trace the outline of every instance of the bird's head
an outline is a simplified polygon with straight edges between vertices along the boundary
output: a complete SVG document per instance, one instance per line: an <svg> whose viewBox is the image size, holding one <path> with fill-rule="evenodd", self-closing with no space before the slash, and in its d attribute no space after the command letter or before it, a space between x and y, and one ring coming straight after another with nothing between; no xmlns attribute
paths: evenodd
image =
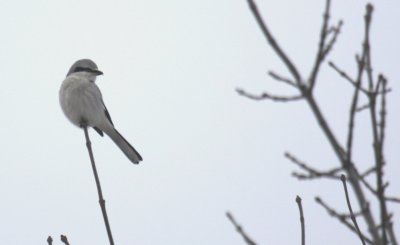
<svg viewBox="0 0 400 245"><path fill-rule="evenodd" d="M71 66L71 67L68 72L67 76L71 75L72 74L77 74L88 77L89 79L93 81L95 80L96 76L101 75L103 75L103 72L97 69L99 68L97 66L92 60L88 59L82 59L77 61Z"/></svg>

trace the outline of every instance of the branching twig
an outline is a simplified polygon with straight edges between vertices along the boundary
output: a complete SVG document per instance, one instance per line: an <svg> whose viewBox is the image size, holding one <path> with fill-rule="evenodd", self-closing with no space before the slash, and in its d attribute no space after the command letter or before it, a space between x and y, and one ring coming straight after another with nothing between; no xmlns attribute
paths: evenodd
<svg viewBox="0 0 400 245"><path fill-rule="evenodd" d="M293 87L298 89L299 88L298 85L296 85L293 81L288 78L282 77L284 76L279 75L272 71L269 71L268 74L273 78L278 81L285 83Z"/></svg>
<svg viewBox="0 0 400 245"><path fill-rule="evenodd" d="M268 99L272 100L276 102L286 102L298 100L305 98L301 95L291 96L281 96L271 95L265 92L260 95L255 95L248 93L245 91L241 89L236 89L239 95L246 97L253 100L263 100Z"/></svg>
<svg viewBox="0 0 400 245"><path fill-rule="evenodd" d="M308 175L300 174L296 172L292 173L293 176L301 180L308 179L313 179L323 177L334 179L340 179L340 177L336 175L336 174L342 170L342 168L336 168L325 172L319 171L311 167L310 167L305 163L301 161L286 151L285 156L285 157L289 159L291 162L295 164L308 173Z"/></svg>
<svg viewBox="0 0 400 245"><path fill-rule="evenodd" d="M372 18L373 7L370 3L367 6L367 12L365 16L365 37L364 48L366 55L365 59L363 61L366 65L366 72L368 80L369 88L370 114L372 126L373 147L375 160L376 170L376 177L377 192L380 208L380 218L382 226L382 243L385 245L388 243L387 232L387 208L385 200L385 190L383 176L384 157L383 154L383 141L381 141L381 136L379 130L380 128L382 134L384 131L384 125L379 128L377 116L376 111L376 100L377 94L374 90L374 85L371 62L371 54L369 38L371 20ZM386 90L386 79L383 79L382 75L378 80L378 85L375 87L379 88L379 83L383 82ZM384 116L380 122L384 124ZM385 105L385 97L383 99L383 105ZM385 108L381 108L381 110L385 111ZM384 97L385 93L381 94Z"/></svg>
<svg viewBox="0 0 400 245"><path fill-rule="evenodd" d="M364 88L360 86L358 88L358 81L354 81L345 71L341 69L337 66L331 61L327 63L329 64L329 66L335 70L339 75L349 82L355 87L363 92L363 93L367 94L370 92ZM361 72L360 75L361 77ZM359 80L358 78L357 80Z"/></svg>
<svg viewBox="0 0 400 245"><path fill-rule="evenodd" d="M379 198L378 193L378 191L373 188L368 182L363 175L359 175L358 177L360 180L364 185L371 193L375 195ZM384 196L384 200L387 201L393 202L400 203L400 198L396 197L392 197ZM365 176L365 173L364 174Z"/></svg>
<svg viewBox="0 0 400 245"><path fill-rule="evenodd" d="M343 215L338 213L332 208L327 205L320 197L316 197L315 200L315 201L323 207L331 216L336 218L352 231L357 234L358 234L356 229L351 223L347 221L347 217L348 219L349 215ZM364 240L368 243L370 244L374 244L373 241L372 241L364 235L363 236ZM360 211L361 214L364 211Z"/></svg>
<svg viewBox="0 0 400 245"><path fill-rule="evenodd" d="M82 128L83 128L85 135L86 140L86 144L89 154L93 171L93 173L95 178L99 199L99 201L101 208L108 236L109 239L110 245L114 245L114 243L108 218L105 205L105 201L103 197L102 192L100 181L98 176L96 167L90 141L87 126L83 126Z"/></svg>
<svg viewBox="0 0 400 245"><path fill-rule="evenodd" d="M333 46L335 43L340 32L341 28L343 24L343 21L341 20L337 23L339 24L335 27L332 27L331 29L333 34L332 35L331 39L327 44L325 47L323 54L326 57L331 50L332 50ZM328 34L330 33L329 31Z"/></svg>
<svg viewBox="0 0 400 245"><path fill-rule="evenodd" d="M357 109L356 107L356 112L360 112L369 108L370 104L369 106L369 102L368 104L363 104L365 105L359 106Z"/></svg>
<svg viewBox="0 0 400 245"><path fill-rule="evenodd" d="M294 173L295 177L302 179L310 179L320 177L326 177L337 178L338 171L342 170L346 172L360 207L366 207L362 215L367 225L371 240L367 240L361 233L356 222L354 213L352 211L348 196L346 182L343 182L345 189L347 202L349 207L354 226L350 225L357 232L364 244L364 240L369 241L377 245L387 245L387 232L390 233L388 226L390 222L387 212L386 201L394 200L385 196L384 192L387 185L383 178L383 168L384 164L383 147L386 119L386 93L391 92L386 87L386 80L381 74L378 78L378 82L374 84L371 62L371 54L369 38L373 7L368 3L365 18L365 33L361 56L356 56L358 68L357 76L353 79L348 74L331 62L328 64L355 87L354 94L351 102L346 147L344 149L322 112L312 92L318 73L323 62L335 43L343 22L339 22L337 26L329 26L330 0L326 0L326 5L323 17L317 54L307 84L302 80L301 75L285 53L280 47L264 23L253 0L247 0L251 10L269 44L289 70L294 79L288 79L270 72L273 78L298 89L301 96L285 97L276 96L265 93L258 96L249 94L242 90L237 90L239 94L255 100L267 99L284 102L304 98L307 102L319 125L340 162L340 167L327 172L318 171L293 157L286 156L309 175ZM373 141L375 161L375 171L377 178L377 190L373 189L359 173L352 159L353 140L356 114L363 108L368 108L370 112L373 131ZM362 184L379 197L380 209L380 219L382 226L377 228L375 219L369 208ZM368 104L362 107L358 105L360 91L368 97ZM379 117L376 109L378 96L381 96ZM367 80L366 89L361 85L365 73Z"/></svg>
<svg viewBox="0 0 400 245"><path fill-rule="evenodd" d="M301 242L302 240L301 244L304 245L305 245L305 224L303 210L302 205L302 201L301 203L302 199L298 196L296 197L296 201L298 205L300 215L301 231Z"/></svg>
<svg viewBox="0 0 400 245"><path fill-rule="evenodd" d="M256 245L256 243L245 233L243 229L236 221L230 212L226 212L226 215L231 222L234 226L237 231L243 238L248 245Z"/></svg>
<svg viewBox="0 0 400 245"><path fill-rule="evenodd" d="M330 0L326 0L326 5L325 10L323 16L323 20L320 33L320 37L319 42L317 54L314 63L314 65L309 78L309 91L313 90L320 67L327 55L329 53L333 46L339 33L341 28L342 22L340 21L338 25L335 29L330 29L334 31L329 31L330 5ZM332 33L332 38L328 44L326 44L326 39L329 33Z"/></svg>
<svg viewBox="0 0 400 245"><path fill-rule="evenodd" d="M252 0L248 0L248 3L251 10L255 18L265 37L273 49L284 63L295 79L296 83L300 86L302 82L301 76L300 75L293 63L292 63L288 57L280 47L271 33L264 22L262 18L254 1Z"/></svg>
<svg viewBox="0 0 400 245"><path fill-rule="evenodd" d="M341 178L344 188L346 199L350 214L352 222L353 222L354 226L356 229L362 243L364 245L366 244L364 240L364 238L360 230L356 220L355 216L353 212L349 198L346 182L346 177L342 173Z"/></svg>

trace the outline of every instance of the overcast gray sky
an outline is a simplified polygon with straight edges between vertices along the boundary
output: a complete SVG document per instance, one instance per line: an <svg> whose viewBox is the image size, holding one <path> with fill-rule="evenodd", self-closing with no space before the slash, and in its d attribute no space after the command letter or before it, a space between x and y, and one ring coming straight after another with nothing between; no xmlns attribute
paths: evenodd
<svg viewBox="0 0 400 245"><path fill-rule="evenodd" d="M240 87L252 92L268 91L290 95L293 91L271 80L267 75L268 69L287 75L286 70L266 43L244 0L163 1L125 0L108 1L72 0L46 1L0 1L0 28L2 32L0 50L0 72L1 76L0 107L3 116L0 131L0 244L44 244L49 234L58 240L59 234L66 234L72 244L108 244L83 132L69 123L62 113L58 101L59 87L72 63L81 58L92 58L104 73L97 81L116 127L136 148L145 160L139 165L132 165L109 138L90 132L111 224L116 244L244 244L223 213L231 211L258 244L300 244L300 227L295 195L302 196L306 220L307 244L358 244L358 238L332 218L313 201L318 194L339 211L347 211L341 184L333 181L299 182L290 176L295 167L282 156L288 150L320 169L329 169L338 163L305 103L276 104L268 101L260 102L251 101L237 95L234 88ZM393 90L388 99L388 117L386 153L387 162L386 177L392 182L387 192L399 195L399 172L400 118L398 112L400 102L399 67L399 1L376 1L372 29L373 60L375 71L386 74ZM324 1L259 0L259 8L273 33L304 75L308 74L316 51ZM366 1L332 1L332 21L344 19L344 27L330 59L351 73L355 71L354 54L360 50ZM316 91L318 100L338 137L344 140L351 87L328 67L324 65ZM372 163L369 124L363 123L356 133L356 158L364 170ZM399 221L400 208L390 205ZM368 120L367 114L362 114L357 121ZM400 230L398 221L395 230Z"/></svg>

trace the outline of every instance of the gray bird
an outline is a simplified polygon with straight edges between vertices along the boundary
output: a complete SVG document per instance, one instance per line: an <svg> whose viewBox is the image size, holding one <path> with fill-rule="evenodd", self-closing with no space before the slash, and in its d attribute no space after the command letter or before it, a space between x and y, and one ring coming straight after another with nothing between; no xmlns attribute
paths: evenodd
<svg viewBox="0 0 400 245"><path fill-rule="evenodd" d="M113 123L102 98L102 95L98 87L95 83L96 77L103 74L92 60L88 59L82 59L75 62L71 67L65 79L62 83L59 93L59 97L61 108L68 119L75 125L79 127L87 126L91 127L103 137L103 132L107 134L129 159L131 161L136 164L143 160L142 158L132 145L115 129Z"/></svg>

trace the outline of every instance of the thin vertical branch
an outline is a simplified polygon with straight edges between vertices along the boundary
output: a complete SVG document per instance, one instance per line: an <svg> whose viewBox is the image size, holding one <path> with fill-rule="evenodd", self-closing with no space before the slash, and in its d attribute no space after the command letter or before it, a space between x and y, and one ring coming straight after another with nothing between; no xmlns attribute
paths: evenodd
<svg viewBox="0 0 400 245"><path fill-rule="evenodd" d="M237 231L242 237L247 244L250 245L256 245L256 243L245 233L243 229L236 221L233 216L230 212L226 212L226 215L233 225Z"/></svg>
<svg viewBox="0 0 400 245"><path fill-rule="evenodd" d="M47 240L48 244L48 245L52 245L53 240L51 236L49 236Z"/></svg>
<svg viewBox="0 0 400 245"><path fill-rule="evenodd" d="M393 245L398 245L396 238L393 231L393 223L391 222L389 222L388 227L389 239L390 237L391 243Z"/></svg>
<svg viewBox="0 0 400 245"><path fill-rule="evenodd" d="M354 226L347 220L348 215L342 215L340 214L335 210L327 205L320 197L316 197L315 200L315 201L319 204L333 217L339 220L339 221L353 232L357 234L358 234L358 232ZM367 243L372 245L376 244L373 241L368 238L363 234L362 235L363 237L366 242ZM367 207L359 214L363 215L361 214L369 207Z"/></svg>
<svg viewBox="0 0 400 245"><path fill-rule="evenodd" d="M386 94L388 90L387 89L387 82L386 78L382 75L380 75L378 79L380 81L382 81L382 91L381 98L380 125L379 139L380 145L380 151L383 152L383 149L385 137L386 115ZM378 90L377 93L379 92Z"/></svg>
<svg viewBox="0 0 400 245"><path fill-rule="evenodd" d="M89 154L93 171L93 173L95 178L99 199L99 201L101 208L107 232L108 237L109 239L110 245L114 245L114 243L108 218L105 205L105 201L103 197L100 181L98 176L96 167L90 141L87 126L83 126L83 128L85 135L86 140L86 144Z"/></svg>
<svg viewBox="0 0 400 245"><path fill-rule="evenodd" d="M301 200L302 201L301 197L297 196L296 198L296 202L297 202L300 214L301 231L301 242L302 240L301 244L304 245L305 245L305 224L303 211L302 204Z"/></svg>
<svg viewBox="0 0 400 245"><path fill-rule="evenodd" d="M360 91L362 87L362 75L364 68L364 62L358 62L358 71L357 78L354 85L355 87L354 93L351 104L350 109L349 124L348 128L347 141L347 161L350 163L352 160L352 151L353 139L354 129L355 115L357 111L358 97ZM364 60L366 54L364 48L362 52L362 58L360 59Z"/></svg>
<svg viewBox="0 0 400 245"><path fill-rule="evenodd" d="M326 0L326 6L325 11L323 17L323 21L320 33L320 38L318 50L313 69L312 70L311 75L309 79L309 84L311 90L314 86L315 82L319 69L320 65L321 65L325 55L324 53L325 47L325 43L328 32L328 28L330 13L330 0Z"/></svg>
<svg viewBox="0 0 400 245"><path fill-rule="evenodd" d="M364 48L366 55L365 59L361 61L366 63L365 67L368 80L369 90L369 96L368 96L370 104L369 108L370 112L373 142L374 158L375 156L377 191L380 208L380 217L382 233L382 244L386 245L388 242L387 233L387 209L385 199L385 189L383 177L383 169L384 161L382 147L383 142L380 139L378 122L376 108L376 101L379 91L374 91L374 86L372 70L371 61L371 54L369 37L371 20L372 18L373 7L370 3L367 6L367 12L365 16L365 31L366 35L364 44ZM383 90L383 97L385 92L384 90Z"/></svg>
<svg viewBox="0 0 400 245"><path fill-rule="evenodd" d="M366 245L362 234L357 223L355 216L353 212L349 198L346 182L346 179L345 175L342 174L341 176L341 180L343 184L345 193L346 199L350 214L351 219L353 222L354 226L356 229L361 241L363 245Z"/></svg>

